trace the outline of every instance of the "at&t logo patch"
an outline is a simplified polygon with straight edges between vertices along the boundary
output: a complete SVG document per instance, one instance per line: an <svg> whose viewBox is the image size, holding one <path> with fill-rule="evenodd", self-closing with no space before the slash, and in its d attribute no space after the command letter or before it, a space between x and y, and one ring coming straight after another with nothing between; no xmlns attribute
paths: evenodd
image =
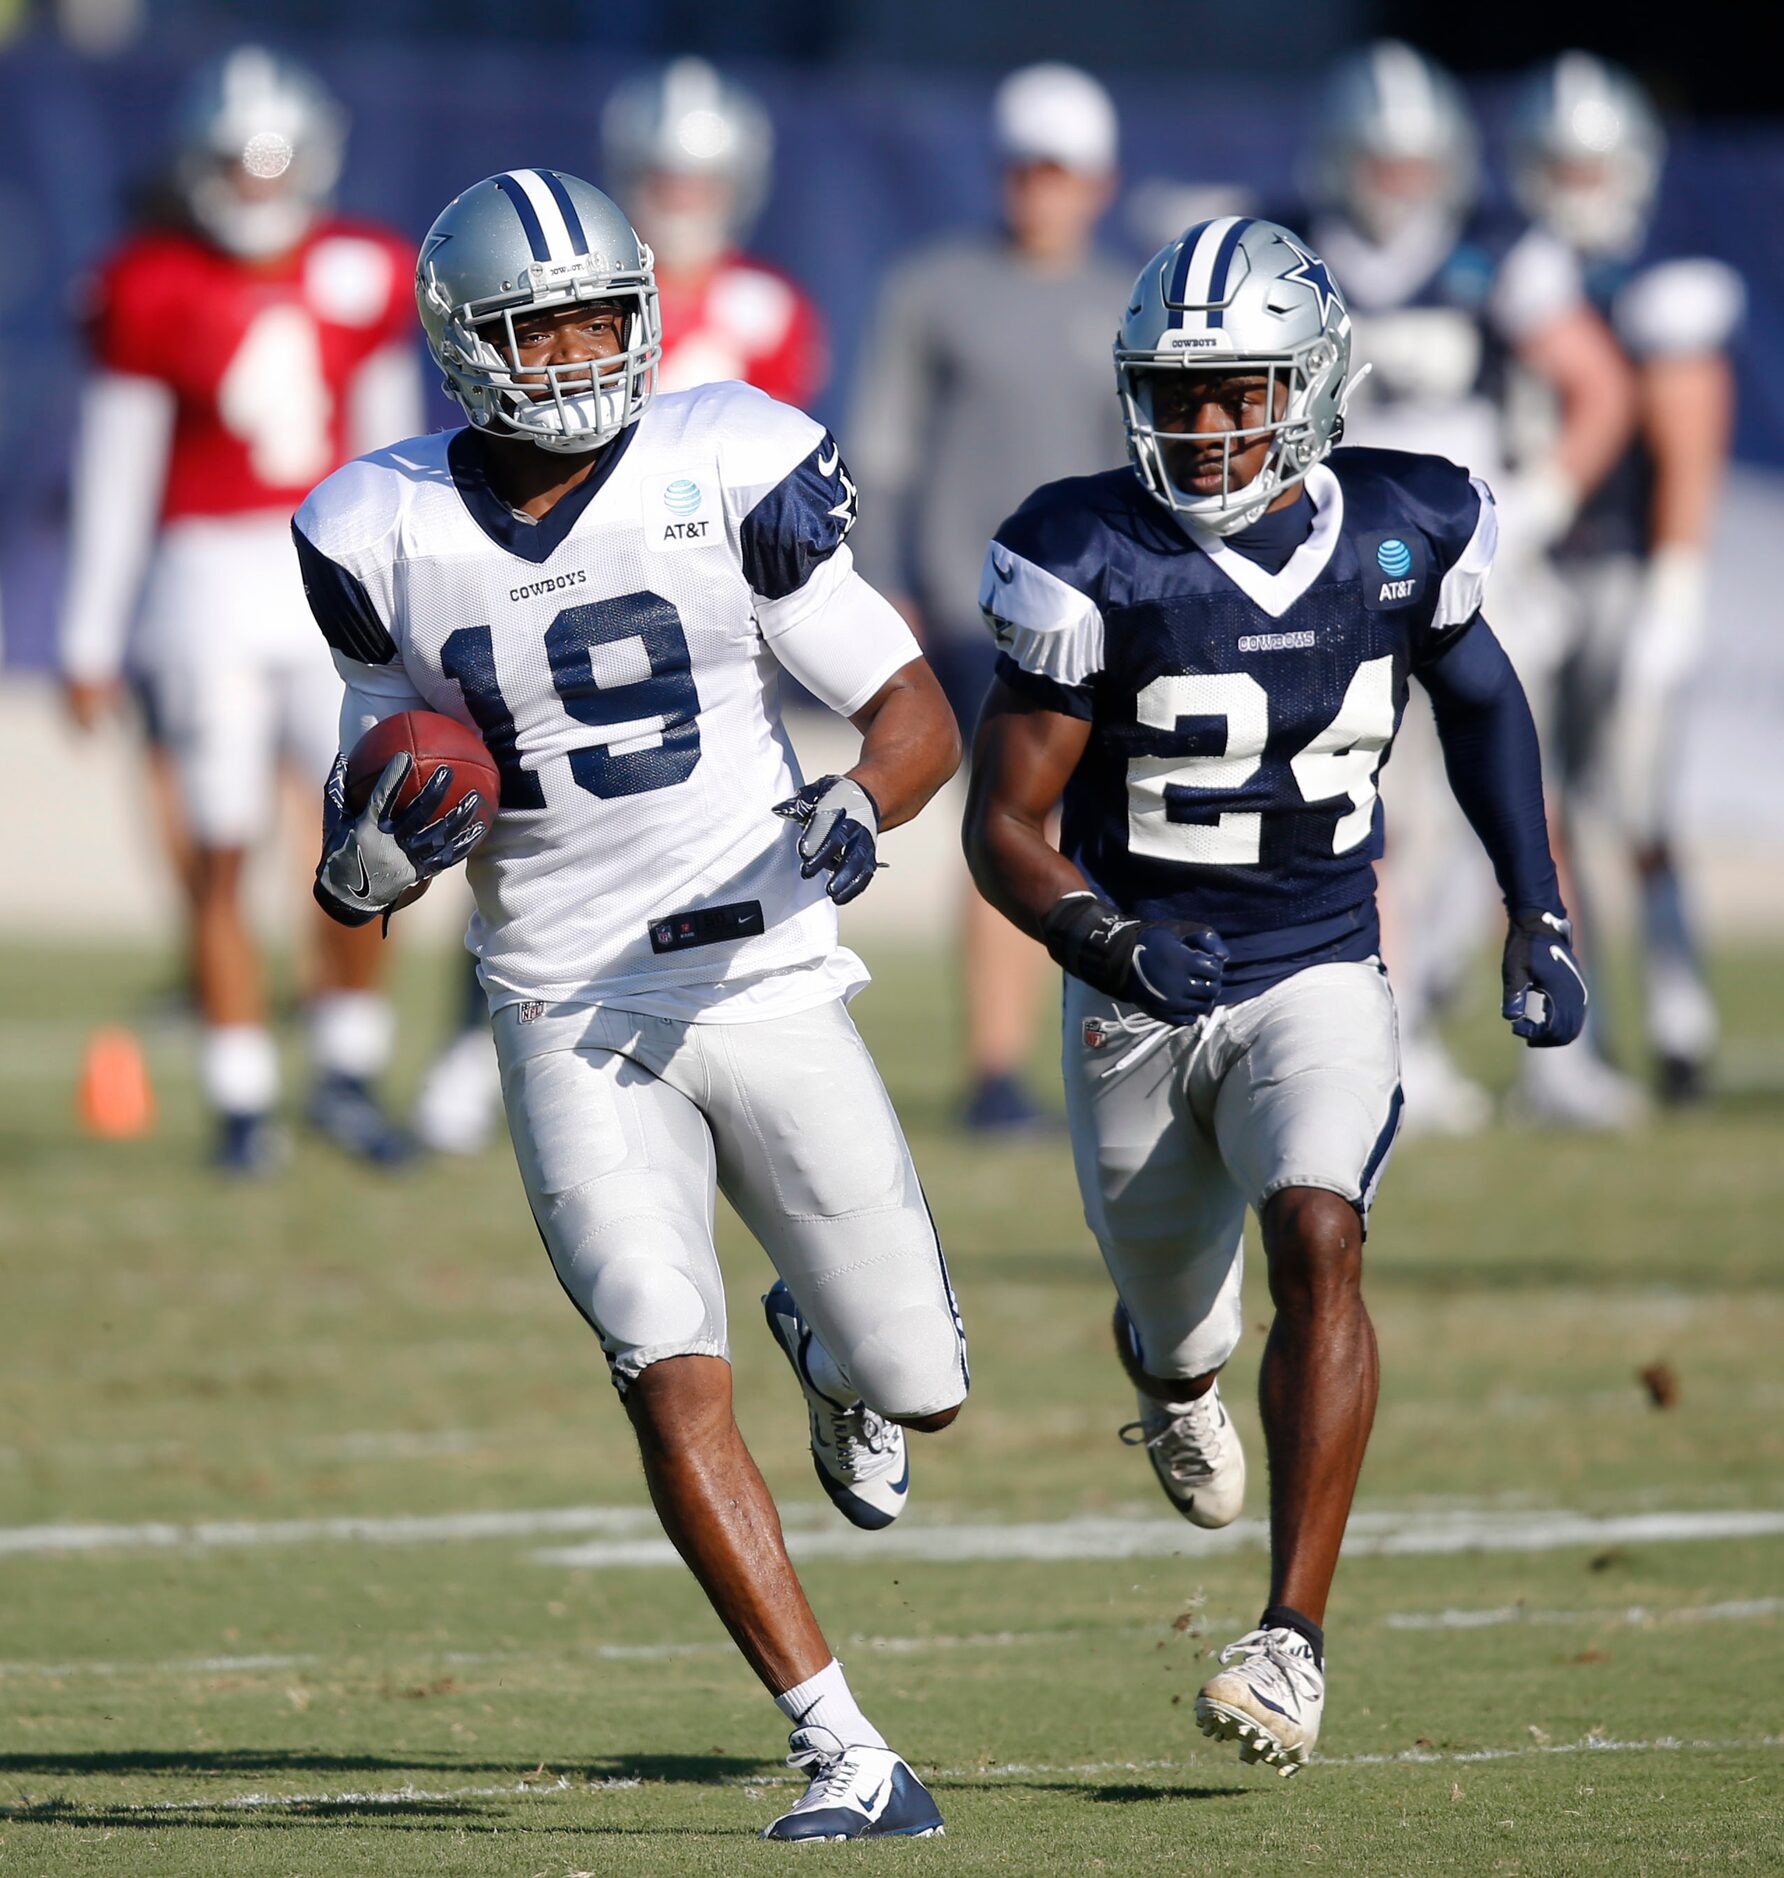
<svg viewBox="0 0 1784 1878"><path fill-rule="evenodd" d="M1359 543L1359 570L1364 608L1373 611L1393 610L1414 604L1424 593L1427 564L1425 543L1421 535L1385 533L1365 534Z"/></svg>
<svg viewBox="0 0 1784 1878"><path fill-rule="evenodd" d="M723 539L717 477L678 472L647 479L642 483L642 522L647 546L656 553L711 545Z"/></svg>

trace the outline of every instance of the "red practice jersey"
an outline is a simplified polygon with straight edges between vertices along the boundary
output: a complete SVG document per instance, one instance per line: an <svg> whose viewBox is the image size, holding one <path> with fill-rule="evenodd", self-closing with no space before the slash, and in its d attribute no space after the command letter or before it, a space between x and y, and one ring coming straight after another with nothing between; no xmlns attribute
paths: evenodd
<svg viewBox="0 0 1784 1878"><path fill-rule="evenodd" d="M379 227L331 219L319 223L293 253L268 267L231 256L184 232L158 231L130 238L100 270L92 316L92 353L102 368L161 381L176 395L176 416L162 505L162 521L297 508L313 485L347 460L347 391L356 372L375 352L413 337L413 247Z"/></svg>
<svg viewBox="0 0 1784 1878"><path fill-rule="evenodd" d="M796 408L806 408L825 382L829 365L826 336L816 308L787 276L740 254L724 259L699 289L691 290L659 278L659 293L664 342L660 383L669 391L722 380L739 379Z"/></svg>

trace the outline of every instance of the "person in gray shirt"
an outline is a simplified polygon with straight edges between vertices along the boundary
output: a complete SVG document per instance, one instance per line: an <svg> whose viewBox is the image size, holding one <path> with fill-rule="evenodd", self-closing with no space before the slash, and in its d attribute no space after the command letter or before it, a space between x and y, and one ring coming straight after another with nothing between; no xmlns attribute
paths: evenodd
<svg viewBox="0 0 1784 1878"><path fill-rule="evenodd" d="M861 495L862 522L853 538L857 566L910 620L970 742L997 651L979 617L978 588L987 542L1000 522L1037 483L1117 466L1127 451L1109 369L1113 309L1125 304L1130 272L1094 251L1093 235L1116 187L1117 127L1113 104L1096 80L1070 66L1043 63L1014 72L999 85L993 108L996 145L1002 166L1003 231L950 237L907 258L888 276L867 343L846 442ZM1019 1084L1049 963L1041 949L995 914L968 886L963 935L969 1080L967 1125L987 1131L1030 1127L1042 1118Z"/></svg>

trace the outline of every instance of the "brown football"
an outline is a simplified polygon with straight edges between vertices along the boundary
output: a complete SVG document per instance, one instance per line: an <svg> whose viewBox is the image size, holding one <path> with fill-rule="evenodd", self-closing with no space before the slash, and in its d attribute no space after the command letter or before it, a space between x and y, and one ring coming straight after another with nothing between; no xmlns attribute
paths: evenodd
<svg viewBox="0 0 1784 1878"><path fill-rule="evenodd" d="M396 793L393 808L406 809L441 764L450 769L452 780L436 813L443 816L473 790L480 797L476 816L487 827L493 823L499 807L500 777L494 759L476 732L448 715L410 710L380 721L357 742L349 756L346 787L347 806L354 814L363 809L380 774L394 756L407 751L413 766Z"/></svg>

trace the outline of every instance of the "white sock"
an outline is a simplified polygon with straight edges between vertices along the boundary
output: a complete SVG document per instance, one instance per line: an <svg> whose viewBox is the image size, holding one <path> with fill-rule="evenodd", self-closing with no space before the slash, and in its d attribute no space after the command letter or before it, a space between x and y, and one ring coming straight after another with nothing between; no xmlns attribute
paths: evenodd
<svg viewBox="0 0 1784 1878"><path fill-rule="evenodd" d="M841 1663L833 1659L814 1676L775 1697L777 1707L796 1727L810 1725L821 1727L833 1734L844 1746L887 1747L885 1739L865 1717L848 1687Z"/></svg>
<svg viewBox="0 0 1784 1878"><path fill-rule="evenodd" d="M394 1037L394 1019L388 1002L381 994L365 991L329 991L318 996L310 1007L310 1047L314 1064L320 1073L366 1080L380 1073L389 1063Z"/></svg>
<svg viewBox="0 0 1784 1878"><path fill-rule="evenodd" d="M202 1033L200 1056L201 1087L211 1108L225 1114L259 1114L268 1111L276 1101L278 1086L277 1052L270 1031L256 1024L207 1026Z"/></svg>

